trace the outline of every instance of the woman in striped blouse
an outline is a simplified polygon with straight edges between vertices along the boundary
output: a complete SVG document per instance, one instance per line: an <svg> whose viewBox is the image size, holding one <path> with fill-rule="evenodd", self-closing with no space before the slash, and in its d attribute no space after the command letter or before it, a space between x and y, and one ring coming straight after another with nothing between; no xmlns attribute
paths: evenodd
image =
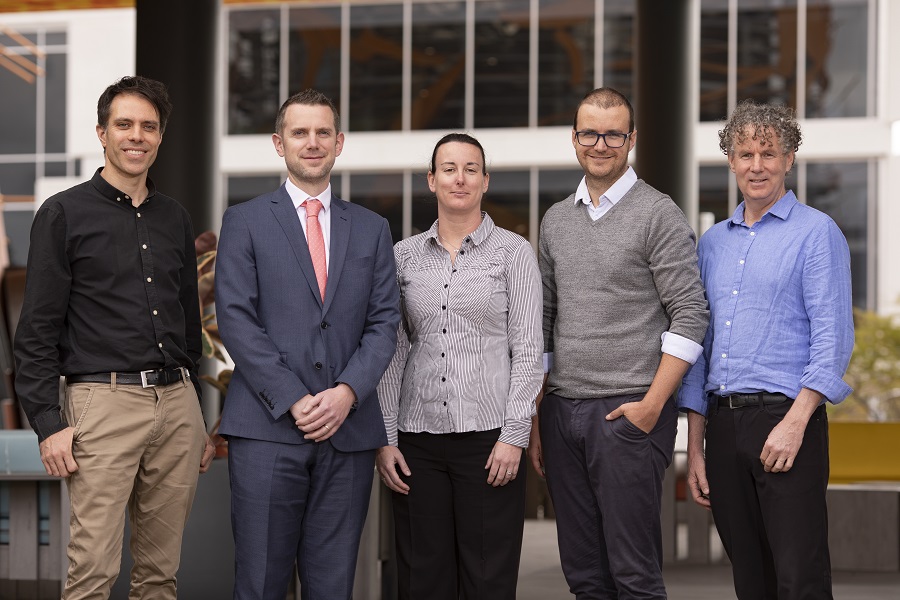
<svg viewBox="0 0 900 600"><path fill-rule="evenodd" d="M395 249L403 315L396 354L378 389L389 443L378 451L377 469L393 496L400 596L401 600L514 599L524 523L525 473L521 471L523 451L528 442L535 398L542 384L541 280L532 246L523 237L496 226L480 205L489 183L483 147L468 134L452 133L436 142L427 180L437 199L438 219L428 231L397 243Z"/></svg>

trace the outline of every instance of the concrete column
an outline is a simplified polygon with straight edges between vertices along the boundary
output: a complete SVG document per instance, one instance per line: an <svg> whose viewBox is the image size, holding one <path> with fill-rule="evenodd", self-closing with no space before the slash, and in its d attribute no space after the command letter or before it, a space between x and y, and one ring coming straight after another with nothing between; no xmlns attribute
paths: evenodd
<svg viewBox="0 0 900 600"><path fill-rule="evenodd" d="M208 229L218 230L218 224L211 223L216 160L215 94L216 88L216 38L219 4L218 0L136 0L136 73L162 81L167 85L174 108L165 132L159 155L150 172L160 191L178 200L190 213L196 234Z"/></svg>
<svg viewBox="0 0 900 600"><path fill-rule="evenodd" d="M661 191L671 196L687 215L692 226L697 227L697 168L694 160L693 133L698 116L696 99L697 39L694 34L699 28L699 13L697 0L637 0L635 16L635 94L633 99L638 135L635 166L638 176Z"/></svg>

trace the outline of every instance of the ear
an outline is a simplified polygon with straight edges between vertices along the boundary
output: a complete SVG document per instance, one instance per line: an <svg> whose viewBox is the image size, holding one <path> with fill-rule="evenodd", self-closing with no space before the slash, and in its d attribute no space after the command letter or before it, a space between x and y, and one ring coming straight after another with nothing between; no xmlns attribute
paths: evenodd
<svg viewBox="0 0 900 600"><path fill-rule="evenodd" d="M792 151L788 153L788 160L787 173L790 173L795 163L795 155L794 151Z"/></svg>
<svg viewBox="0 0 900 600"><path fill-rule="evenodd" d="M635 128L629 137L629 152L634 149L635 145L636 145L637 133L638 133L636 128Z"/></svg>
<svg viewBox="0 0 900 600"><path fill-rule="evenodd" d="M734 174L735 171L735 166L733 153L727 153L727 158L730 169Z"/></svg>
<svg viewBox="0 0 900 600"><path fill-rule="evenodd" d="M336 137L335 152L335 156L339 156L342 151L344 143L344 132L339 132Z"/></svg>
<svg viewBox="0 0 900 600"><path fill-rule="evenodd" d="M279 134L275 133L276 134L272 134L272 140L275 148L278 155L283 158L285 155L283 141Z"/></svg>
<svg viewBox="0 0 900 600"><path fill-rule="evenodd" d="M103 148L105 149L107 145L107 141L106 128L98 124L96 126L96 132L99 139Z"/></svg>
<svg viewBox="0 0 900 600"><path fill-rule="evenodd" d="M483 186L482 193L486 193L488 189L489 185L490 174L486 173L485 175L484 173Z"/></svg>
<svg viewBox="0 0 900 600"><path fill-rule="evenodd" d="M433 172L429 171L427 174L427 180L429 188L432 193L436 193L435 182L435 177Z"/></svg>

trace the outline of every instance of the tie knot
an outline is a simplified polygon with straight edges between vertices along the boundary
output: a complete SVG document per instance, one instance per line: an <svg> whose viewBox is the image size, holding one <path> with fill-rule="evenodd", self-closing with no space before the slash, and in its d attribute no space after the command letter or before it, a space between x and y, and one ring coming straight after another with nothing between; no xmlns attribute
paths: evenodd
<svg viewBox="0 0 900 600"><path fill-rule="evenodd" d="M305 206L307 213L307 217L316 217L322 208L322 204L319 199L314 198L310 198L302 204Z"/></svg>

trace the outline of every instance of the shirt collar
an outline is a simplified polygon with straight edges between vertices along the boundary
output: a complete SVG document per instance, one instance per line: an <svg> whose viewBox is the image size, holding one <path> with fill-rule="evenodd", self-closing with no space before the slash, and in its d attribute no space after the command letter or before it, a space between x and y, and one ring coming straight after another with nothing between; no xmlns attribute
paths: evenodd
<svg viewBox="0 0 900 600"><path fill-rule="evenodd" d="M471 241L476 246L484 241L494 229L495 225L490 216L485 211L481 211L482 220L477 229L465 238ZM429 229L425 232L424 243L429 243L431 239L435 243L439 243L438 236L438 220L436 220Z"/></svg>
<svg viewBox="0 0 900 600"><path fill-rule="evenodd" d="M793 191L789 189L785 195L776 202L766 213L778 218L783 221L787 219L793 207L799 203ZM741 225L744 223L744 215L745 203L743 201L736 209L732 217L729 221L729 227Z"/></svg>
<svg viewBox="0 0 900 600"><path fill-rule="evenodd" d="M113 202L121 203L122 199L128 199L127 205L131 207L130 197L126 194L115 187L103 178L101 174L103 167L99 167L92 178L91 182L94 188L103 196ZM152 197L156 194L156 186L148 176L145 183L148 193L142 205L150 201Z"/></svg>
<svg viewBox="0 0 900 600"><path fill-rule="evenodd" d="M312 196L302 190L298 187L288 178L285 183L286 189L297 211L305 201L311 198L315 198L319 200L323 206L323 210L327 212L329 209L332 196L332 192L330 183L322 193L316 196Z"/></svg>
<svg viewBox="0 0 900 600"><path fill-rule="evenodd" d="M629 166L626 171L603 195L614 205L632 188L637 181L637 175L633 168ZM574 203L577 205L580 202L586 205L592 204L585 177L583 177L576 191Z"/></svg>

